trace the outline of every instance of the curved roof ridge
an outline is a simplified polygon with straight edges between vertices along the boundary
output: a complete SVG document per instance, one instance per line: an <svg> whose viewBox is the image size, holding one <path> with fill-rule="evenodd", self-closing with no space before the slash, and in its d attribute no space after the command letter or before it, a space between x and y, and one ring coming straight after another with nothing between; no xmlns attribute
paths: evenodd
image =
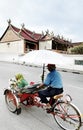
<svg viewBox="0 0 83 130"><path fill-rule="evenodd" d="M34 31L33 32L25 28L23 28L24 31L30 35L33 39L38 40L39 40L42 35L43 34L37 33Z"/></svg>
<svg viewBox="0 0 83 130"><path fill-rule="evenodd" d="M29 34L25 33L24 29L20 28L22 29L20 29L16 27L11 24L11 26L15 32L20 34L21 37L27 40L30 40L34 42L38 42L36 41L34 41L36 40L32 38L29 33L27 33ZM29 39L29 37L30 37L30 38Z"/></svg>

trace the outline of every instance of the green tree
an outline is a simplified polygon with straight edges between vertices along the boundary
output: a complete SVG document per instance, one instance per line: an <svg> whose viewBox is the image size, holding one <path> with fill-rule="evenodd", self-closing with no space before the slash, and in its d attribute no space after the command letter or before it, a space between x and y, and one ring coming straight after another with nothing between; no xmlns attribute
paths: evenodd
<svg viewBox="0 0 83 130"><path fill-rule="evenodd" d="M71 53L76 54L83 54L83 45L78 45L80 46L76 46L73 48L71 48Z"/></svg>

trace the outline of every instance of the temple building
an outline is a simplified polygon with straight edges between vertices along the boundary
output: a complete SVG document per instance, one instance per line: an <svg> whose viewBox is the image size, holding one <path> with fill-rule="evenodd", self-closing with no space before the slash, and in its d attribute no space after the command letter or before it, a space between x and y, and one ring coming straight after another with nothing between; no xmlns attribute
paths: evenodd
<svg viewBox="0 0 83 130"><path fill-rule="evenodd" d="M40 35L40 33L37 33L33 31L31 31L25 28L25 26L23 23L21 29L18 28L11 24L11 20L8 20L8 26L3 34L0 39L0 52L5 53L11 53L24 54L32 50L48 49L51 50L63 52L67 52L67 49L71 47L72 46L71 42L68 41L63 39L58 36L54 36L53 32L51 33L50 34L48 30L47 30L44 35L43 31Z"/></svg>

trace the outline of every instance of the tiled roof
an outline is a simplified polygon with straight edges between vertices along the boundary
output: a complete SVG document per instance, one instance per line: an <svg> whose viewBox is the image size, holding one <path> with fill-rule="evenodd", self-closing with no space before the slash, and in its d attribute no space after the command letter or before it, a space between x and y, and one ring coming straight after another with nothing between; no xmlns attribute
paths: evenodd
<svg viewBox="0 0 83 130"><path fill-rule="evenodd" d="M38 41L33 38L23 30L22 31L21 29L20 34L25 40L36 42Z"/></svg>
<svg viewBox="0 0 83 130"><path fill-rule="evenodd" d="M11 27L12 27L14 31L18 33L20 30L21 29L14 27L16 26L11 25Z"/></svg>
<svg viewBox="0 0 83 130"><path fill-rule="evenodd" d="M42 35L43 34L39 34L31 31L25 28L22 28L20 29L16 27L11 24L9 24L9 25L4 33L0 39L1 40L6 33L9 28L10 28L16 33L22 37L23 39L37 43L41 37Z"/></svg>
<svg viewBox="0 0 83 130"><path fill-rule="evenodd" d="M9 28L10 28L15 32L16 32L18 36L20 36L24 39L28 41L34 42L37 43L40 41L53 40L58 43L61 44L71 45L69 46L73 45L69 42L60 38L58 38L49 34L49 33L44 34L46 35L42 34L36 33L29 30L23 27L20 29L16 27L11 24L9 24L6 30L2 36L1 39L3 38L3 37L6 33Z"/></svg>
<svg viewBox="0 0 83 130"><path fill-rule="evenodd" d="M36 40L39 40L41 38L42 34L36 33L24 28L23 30L32 37Z"/></svg>
<svg viewBox="0 0 83 130"><path fill-rule="evenodd" d="M55 37L54 36L54 40L58 43L63 44L71 45L71 43L65 40Z"/></svg>
<svg viewBox="0 0 83 130"><path fill-rule="evenodd" d="M43 35L45 36L41 38L41 41L52 40L58 43L59 44L60 44L73 45L71 43L67 41L56 37L51 35L45 34L47 35Z"/></svg>
<svg viewBox="0 0 83 130"><path fill-rule="evenodd" d="M20 29L16 28L15 26L11 25L12 29L16 32L20 34L20 36L21 36L26 40L33 41L34 42L38 42L38 41L41 36L41 34L38 34L30 31L24 28Z"/></svg>

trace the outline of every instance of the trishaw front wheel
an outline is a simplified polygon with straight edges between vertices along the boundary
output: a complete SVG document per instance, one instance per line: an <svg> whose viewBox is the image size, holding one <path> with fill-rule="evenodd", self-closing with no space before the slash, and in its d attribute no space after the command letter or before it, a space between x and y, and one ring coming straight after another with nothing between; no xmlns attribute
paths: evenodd
<svg viewBox="0 0 83 130"><path fill-rule="evenodd" d="M18 103L17 100L18 100L16 96L10 91L7 91L5 94L5 98L6 104L10 112L15 113L16 111L18 115L19 114L21 113L21 109L22 108L18 107Z"/></svg>

